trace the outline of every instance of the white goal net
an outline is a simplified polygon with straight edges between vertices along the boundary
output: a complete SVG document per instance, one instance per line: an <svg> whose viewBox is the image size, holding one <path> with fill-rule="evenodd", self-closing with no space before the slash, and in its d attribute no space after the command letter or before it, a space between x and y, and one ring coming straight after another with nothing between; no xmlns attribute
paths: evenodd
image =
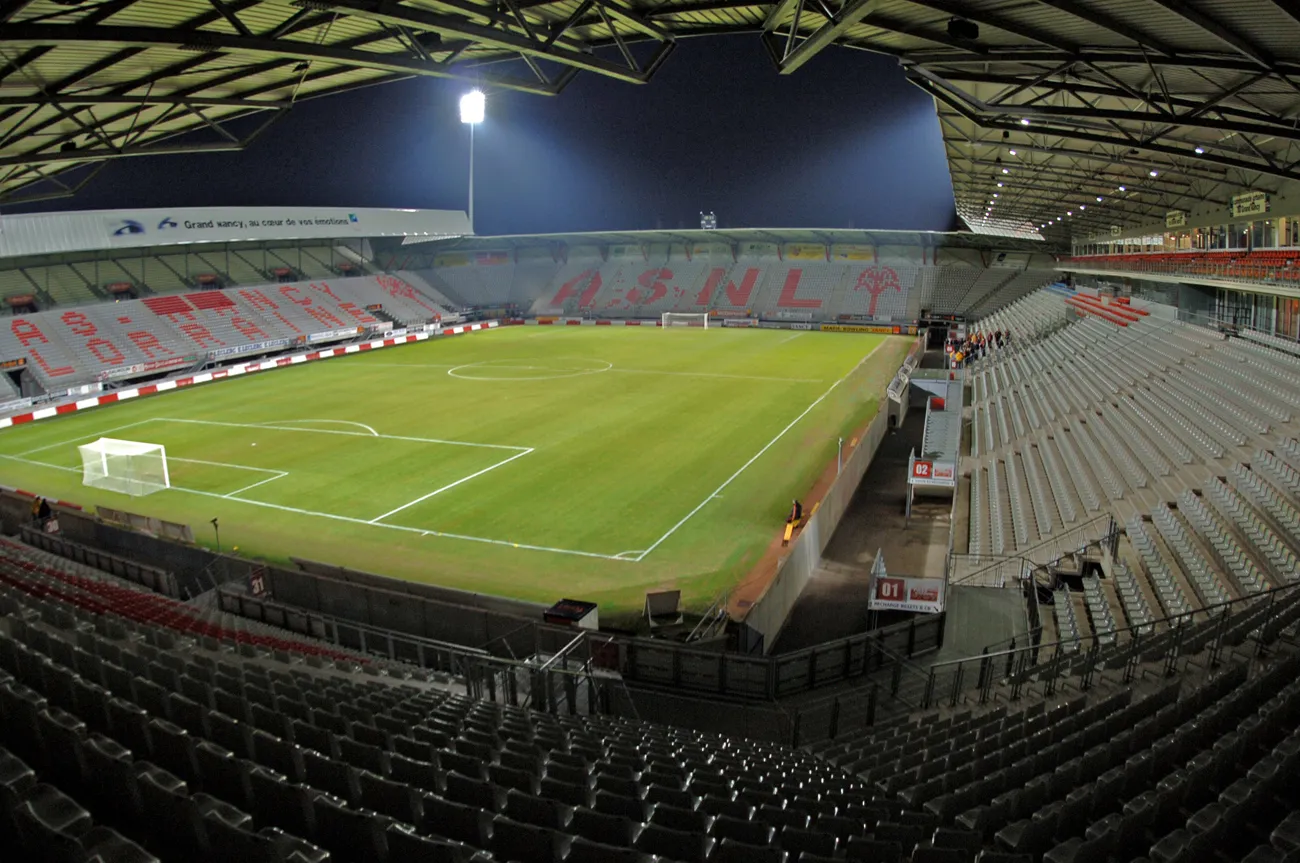
<svg viewBox="0 0 1300 863"><path fill-rule="evenodd" d="M83 460L83 485L136 496L146 495L170 487L166 453L163 445L106 438L101 438L95 442L77 447Z"/></svg>
<svg viewBox="0 0 1300 863"><path fill-rule="evenodd" d="M662 314L661 323L662 327L679 327L683 326L709 328L709 317L707 313L678 313L668 312Z"/></svg>

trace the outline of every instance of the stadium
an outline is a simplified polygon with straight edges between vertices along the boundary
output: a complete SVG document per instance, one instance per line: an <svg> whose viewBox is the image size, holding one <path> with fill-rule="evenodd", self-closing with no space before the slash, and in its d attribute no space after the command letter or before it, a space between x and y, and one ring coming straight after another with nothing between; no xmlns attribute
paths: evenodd
<svg viewBox="0 0 1300 863"><path fill-rule="evenodd" d="M0 1L0 204L72 198L73 208L0 215L0 850L8 860L614 863L1035 863L1300 861L1300 212L1294 112L1300 98L1300 11L1282 0L752 3L747 0L288 3L276 0ZM951 231L725 226L702 212L699 228L477 234L472 134L489 89L559 97L577 74L647 85L687 36L759 39L779 74L793 74L831 47L893 57L935 108L959 223ZM470 154L467 210L312 205L74 208L81 188L115 161L242 151L297 103L414 77L464 81Z"/></svg>

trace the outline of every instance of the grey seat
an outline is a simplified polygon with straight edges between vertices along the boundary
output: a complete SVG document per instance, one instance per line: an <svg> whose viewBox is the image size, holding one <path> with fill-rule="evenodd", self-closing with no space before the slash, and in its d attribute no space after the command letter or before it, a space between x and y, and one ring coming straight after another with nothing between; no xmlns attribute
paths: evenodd
<svg viewBox="0 0 1300 863"><path fill-rule="evenodd" d="M592 842L580 836L571 841L568 855L565 859L565 863L655 863L659 859L652 855L633 849L615 847Z"/></svg>
<svg viewBox="0 0 1300 863"><path fill-rule="evenodd" d="M420 834L443 837L478 847L486 847L486 838L492 833L492 814L475 807L459 804L434 795L425 795L422 800L423 821L418 825Z"/></svg>
<svg viewBox="0 0 1300 863"><path fill-rule="evenodd" d="M316 843L343 860L362 861L383 860L388 858L387 829L393 823L392 819L380 814L351 808L328 796L322 795L313 800L316 828Z"/></svg>
<svg viewBox="0 0 1300 863"><path fill-rule="evenodd" d="M391 781L364 770L359 777L361 807L383 814L410 825L418 825L422 819L421 795L419 791L404 783Z"/></svg>
<svg viewBox="0 0 1300 863"><path fill-rule="evenodd" d="M625 817L607 814L580 807L573 810L570 822L566 828L568 832L597 843L622 847L631 845L640 829L640 824Z"/></svg>
<svg viewBox="0 0 1300 863"><path fill-rule="evenodd" d="M493 820L490 848L495 857L520 863L561 863L568 849L568 837L561 833L534 825L518 823L498 814Z"/></svg>
<svg viewBox="0 0 1300 863"><path fill-rule="evenodd" d="M675 830L655 824L650 824L645 826L636 839L635 848L640 851L683 863L705 863L714 842L706 835Z"/></svg>
<svg viewBox="0 0 1300 863"><path fill-rule="evenodd" d="M411 827L401 824L390 824L387 829L386 836L389 860L404 863L464 863L469 855L465 847L455 843L418 836Z"/></svg>

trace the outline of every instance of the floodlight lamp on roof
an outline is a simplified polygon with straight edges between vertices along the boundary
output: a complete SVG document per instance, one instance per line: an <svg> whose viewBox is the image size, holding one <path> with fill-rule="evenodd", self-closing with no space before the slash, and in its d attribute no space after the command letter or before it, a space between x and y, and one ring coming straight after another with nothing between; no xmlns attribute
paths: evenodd
<svg viewBox="0 0 1300 863"><path fill-rule="evenodd" d="M1194 152L1197 154L1203 154L1205 151L1203 147L1198 146L1194 148Z"/></svg>
<svg viewBox="0 0 1300 863"><path fill-rule="evenodd" d="M1018 152L1014 149L1009 149L1008 153L1012 156L1016 156Z"/></svg>
<svg viewBox="0 0 1300 863"><path fill-rule="evenodd" d="M999 182L995 185L1000 188L1004 186L1005 185L1001 182Z"/></svg>
<svg viewBox="0 0 1300 863"><path fill-rule="evenodd" d="M1030 125L1030 120L1027 118L1021 118L1020 122L1022 126L1023 125L1026 126Z"/></svg>
<svg viewBox="0 0 1300 863"><path fill-rule="evenodd" d="M1149 171L1149 176L1153 177L1157 177L1159 172L1157 170L1153 169Z"/></svg>
<svg viewBox="0 0 1300 863"><path fill-rule="evenodd" d="M1127 191L1126 190L1126 186L1122 185L1121 185L1119 186L1118 187L1118 191L1123 192Z"/></svg>
<svg viewBox="0 0 1300 863"><path fill-rule="evenodd" d="M466 93L461 97L459 105L461 123L475 125L483 122L485 115L485 95L482 90L475 89Z"/></svg>
<svg viewBox="0 0 1300 863"><path fill-rule="evenodd" d="M1104 198L1100 195L1096 197L1096 199L1098 203L1103 202Z"/></svg>

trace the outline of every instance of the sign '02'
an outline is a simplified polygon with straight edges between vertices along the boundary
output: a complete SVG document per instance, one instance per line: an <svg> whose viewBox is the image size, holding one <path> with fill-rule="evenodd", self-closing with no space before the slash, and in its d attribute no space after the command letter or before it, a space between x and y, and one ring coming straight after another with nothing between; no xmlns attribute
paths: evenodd
<svg viewBox="0 0 1300 863"><path fill-rule="evenodd" d="M913 479L930 479L933 472L933 464L929 461L921 461L919 460L913 463L912 472Z"/></svg>

